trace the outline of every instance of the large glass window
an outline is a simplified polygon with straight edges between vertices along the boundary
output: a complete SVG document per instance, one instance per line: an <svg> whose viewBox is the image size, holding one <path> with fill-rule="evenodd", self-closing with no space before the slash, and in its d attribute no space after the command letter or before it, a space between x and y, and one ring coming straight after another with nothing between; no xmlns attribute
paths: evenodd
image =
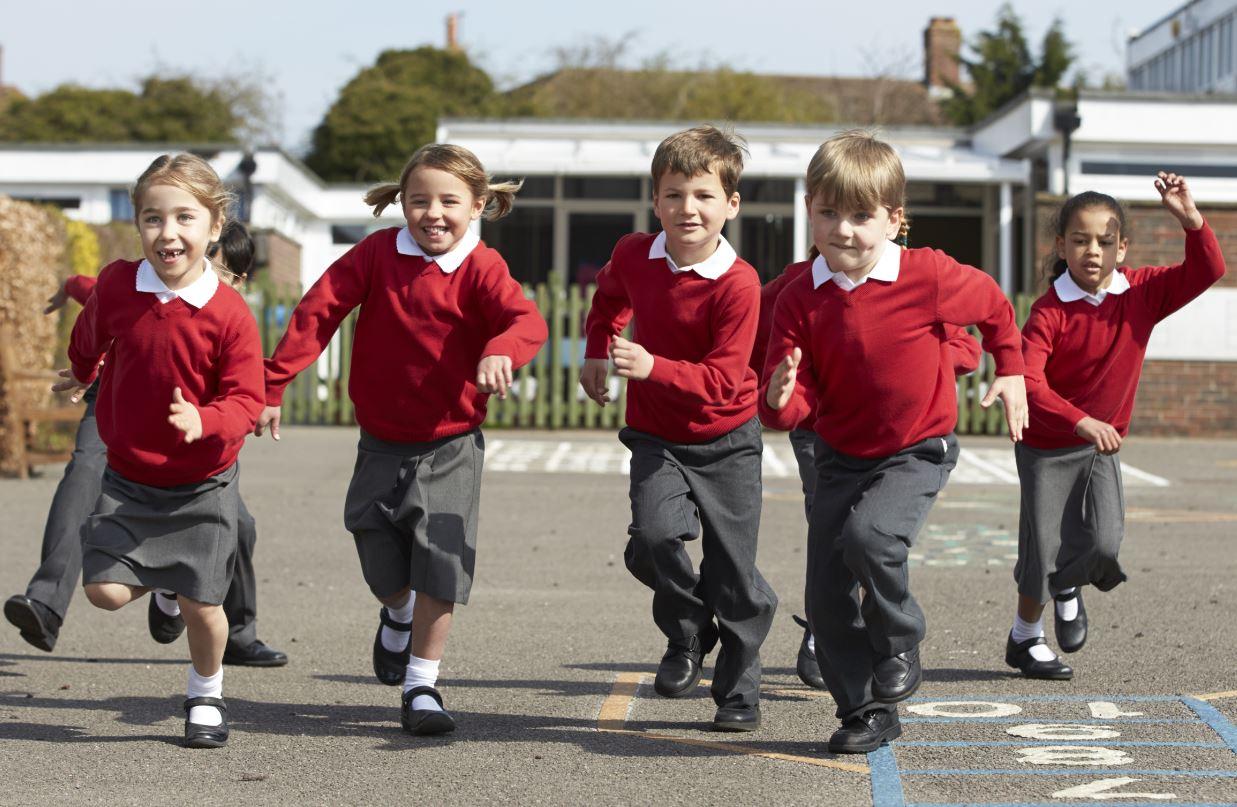
<svg viewBox="0 0 1237 807"><path fill-rule="evenodd" d="M756 179L740 179L739 190L742 203L769 202L782 204L792 200L794 193L794 180L758 178Z"/></svg>
<svg viewBox="0 0 1237 807"><path fill-rule="evenodd" d="M481 235L488 246L497 250L506 261L513 277L521 283L533 284L546 281L553 259L554 209L549 207L517 206L509 215L499 220L482 222Z"/></svg>
<svg viewBox="0 0 1237 807"><path fill-rule="evenodd" d="M615 245L620 238L634 231L635 215L627 213L570 213L568 219L568 251L567 282L583 285L593 282L597 274L610 258Z"/></svg>
<svg viewBox="0 0 1237 807"><path fill-rule="evenodd" d="M112 221L134 221L134 212L130 194L128 190L123 188L114 188L109 191L109 197Z"/></svg>
<svg viewBox="0 0 1237 807"><path fill-rule="evenodd" d="M778 276L786 265L792 261L793 251L793 215L767 214L742 215L739 221L741 237L741 257L755 268L764 282Z"/></svg>
<svg viewBox="0 0 1237 807"><path fill-rule="evenodd" d="M563 178L563 187L564 197L570 199L641 199L641 182L640 178L624 177L590 176L576 176Z"/></svg>
<svg viewBox="0 0 1237 807"><path fill-rule="evenodd" d="M554 176L531 175L523 177L523 184L517 196L518 199L554 199Z"/></svg>

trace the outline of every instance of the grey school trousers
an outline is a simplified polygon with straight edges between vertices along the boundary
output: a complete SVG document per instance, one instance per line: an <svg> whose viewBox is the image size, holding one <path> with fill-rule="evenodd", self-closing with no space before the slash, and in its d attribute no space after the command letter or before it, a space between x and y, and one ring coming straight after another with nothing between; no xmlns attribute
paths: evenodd
<svg viewBox="0 0 1237 807"><path fill-rule="evenodd" d="M83 528L99 497L106 460L106 447L100 438L95 418L94 387L86 395L87 407L77 431L74 451L54 494L43 534L40 565L28 584L26 596L45 605L64 621L81 573ZM253 554L256 541L256 522L241 501L240 505L238 546L232 584L227 593L223 606L229 622L229 644L239 648L246 647L256 639L256 584L253 567Z"/></svg>
<svg viewBox="0 0 1237 807"><path fill-rule="evenodd" d="M630 486L632 517L624 559L631 574L653 591L653 618L668 639L681 639L700 633L715 618L720 635L720 650L714 666L712 694L717 706L751 706L758 703L761 672L759 650L771 625L778 598L756 567L757 539L760 519L762 439L759 422L755 419L702 445L675 443L625 427L619 438L632 452ZM703 557L698 574L684 544L701 537Z"/></svg>
<svg viewBox="0 0 1237 807"><path fill-rule="evenodd" d="M897 707L874 702L871 689L873 665L880 659L914 649L925 636L925 618L909 589L908 552L959 455L958 439L952 434L925 439L885 458L865 459L841 454L819 439L816 444L817 484L809 520L806 595L808 621L816 641L816 655L825 681L837 705L837 717L844 721L874 709L893 710ZM859 586L865 590L861 605Z"/></svg>

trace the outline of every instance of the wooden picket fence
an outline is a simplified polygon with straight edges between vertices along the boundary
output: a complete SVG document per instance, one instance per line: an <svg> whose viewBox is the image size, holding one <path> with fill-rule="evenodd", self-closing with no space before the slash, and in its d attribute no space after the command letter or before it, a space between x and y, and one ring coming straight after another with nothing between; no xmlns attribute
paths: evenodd
<svg viewBox="0 0 1237 807"><path fill-rule="evenodd" d="M485 427L512 427L546 429L617 429L623 425L626 402L625 380L611 376L611 403L602 409L586 398L577 381L584 357L583 326L595 288L566 285L552 273L549 281L525 288L525 293L534 301L549 327L549 338L534 360L517 372L515 383L506 401L491 395ZM353 407L347 392L350 356L357 311L353 312L344 320L331 344L316 363L297 376L284 393L283 423L317 425L355 425ZM985 410L978 404L995 375L990 356L985 355L979 371L958 381L958 434L1001 434L1006 430L1000 405ZM267 356L273 351L299 298L267 293L254 306ZM1025 320L1032 298L1020 294L1015 305L1019 324Z"/></svg>

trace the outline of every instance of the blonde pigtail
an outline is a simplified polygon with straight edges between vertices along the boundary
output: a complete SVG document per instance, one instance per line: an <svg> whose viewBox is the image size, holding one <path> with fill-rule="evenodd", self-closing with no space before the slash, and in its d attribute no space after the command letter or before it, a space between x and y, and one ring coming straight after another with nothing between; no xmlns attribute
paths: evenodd
<svg viewBox="0 0 1237 807"><path fill-rule="evenodd" d="M401 193L401 185L397 183L383 183L368 190L364 196L365 204L373 207L373 214L375 218L379 217L386 208L395 203Z"/></svg>
<svg viewBox="0 0 1237 807"><path fill-rule="evenodd" d="M516 193L522 188L523 180L499 182L488 184L486 191L487 201L482 217L487 220L494 220L504 217L510 213L514 205Z"/></svg>

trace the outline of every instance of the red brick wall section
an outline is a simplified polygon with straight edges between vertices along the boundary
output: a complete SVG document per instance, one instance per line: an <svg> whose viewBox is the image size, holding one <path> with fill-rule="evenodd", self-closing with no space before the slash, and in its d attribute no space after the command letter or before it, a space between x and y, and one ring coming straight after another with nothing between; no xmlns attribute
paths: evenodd
<svg viewBox="0 0 1237 807"><path fill-rule="evenodd" d="M301 288L301 245L274 231L265 230L255 233L255 238L265 239L265 249L259 252L267 259L261 272L268 273L266 280L278 289L300 293Z"/></svg>

